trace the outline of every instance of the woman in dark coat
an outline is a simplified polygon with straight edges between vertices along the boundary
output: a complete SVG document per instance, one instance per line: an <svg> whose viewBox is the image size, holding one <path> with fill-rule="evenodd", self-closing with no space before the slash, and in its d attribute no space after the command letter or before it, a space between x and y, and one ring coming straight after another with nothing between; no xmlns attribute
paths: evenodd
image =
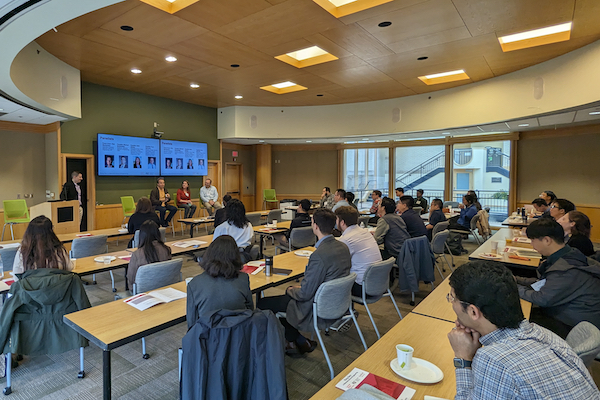
<svg viewBox="0 0 600 400"><path fill-rule="evenodd" d="M130 234L135 234L135 231L139 230L144 222L149 220L154 222L160 226L160 221L158 216L154 210L151 201L146 197L141 197L138 201L136 206L136 210L134 214L129 219L127 227ZM128 248L133 247L133 238L129 241Z"/></svg>
<svg viewBox="0 0 600 400"><path fill-rule="evenodd" d="M563 227L565 234L565 239L567 244L571 247L579 249L585 256L590 257L595 253L593 245L590 239L591 225L589 218L583 213L579 211L570 211L556 221Z"/></svg>

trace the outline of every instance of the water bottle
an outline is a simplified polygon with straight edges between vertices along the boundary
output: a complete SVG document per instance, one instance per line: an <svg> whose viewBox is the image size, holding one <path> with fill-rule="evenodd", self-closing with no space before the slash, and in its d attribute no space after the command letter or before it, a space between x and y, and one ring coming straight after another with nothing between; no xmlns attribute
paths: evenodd
<svg viewBox="0 0 600 400"><path fill-rule="evenodd" d="M525 207L524 206L521 210L521 212L522 222L525 223L527 222L527 216Z"/></svg>
<svg viewBox="0 0 600 400"><path fill-rule="evenodd" d="M268 256L266 257L265 258L265 275L270 277L271 275L272 277L273 263L273 258L272 256Z"/></svg>

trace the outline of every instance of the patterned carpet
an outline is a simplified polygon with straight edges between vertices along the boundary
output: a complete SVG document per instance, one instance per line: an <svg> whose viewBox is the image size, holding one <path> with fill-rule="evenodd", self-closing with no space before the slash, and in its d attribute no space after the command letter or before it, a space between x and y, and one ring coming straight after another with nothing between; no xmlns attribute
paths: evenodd
<svg viewBox="0 0 600 400"><path fill-rule="evenodd" d="M186 331L186 324L181 324L146 338L150 359L142 360L141 341L122 346L112 352L112 393L114 399L178 399L178 389L177 350ZM102 398L102 352L92 344L85 349L85 379L78 379L79 361L78 350L58 355L33 357L26 357L13 372L11 399L60 399L93 400ZM286 357L287 384L290 400L307 400L329 381L329 371L321 349L317 349L299 360ZM332 332L325 340L326 346L337 374L364 351L355 329L351 328L347 333ZM385 298L371 306L375 321L382 335L398 322L399 318L389 299ZM97 285L85 286L93 306L113 300L108 272L97 275ZM359 315L358 320L368 345L373 344L377 338L363 307L356 305ZM184 256L183 278L201 274L201 268L188 256ZM410 295L401 295L396 291L394 295L403 316L414 308L409 305ZM417 303L432 290L430 285L421 284L420 291L416 296ZM124 290L123 274L118 269L115 274L117 289ZM121 240L118 245L111 241L109 252L125 248L126 241ZM592 370L596 382L600 382L600 363L596 362ZM281 294L285 287L266 290L266 296ZM478 246L470 239L462 244L471 252ZM466 262L467 256L455 257L456 266ZM273 249L269 244L266 254L273 254ZM437 282L441 279L436 272ZM6 384L3 377L0 384Z"/></svg>

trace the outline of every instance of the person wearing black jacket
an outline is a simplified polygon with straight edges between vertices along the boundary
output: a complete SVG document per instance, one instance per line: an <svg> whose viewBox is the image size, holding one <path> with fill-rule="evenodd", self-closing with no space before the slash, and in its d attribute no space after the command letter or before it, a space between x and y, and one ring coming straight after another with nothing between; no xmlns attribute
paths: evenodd
<svg viewBox="0 0 600 400"><path fill-rule="evenodd" d="M414 202L414 197L406 195L401 197L398 202L396 209L400 214L406 225L407 230L411 237L417 237L427 235L427 230L423 220L417 212L413 210Z"/></svg>
<svg viewBox="0 0 600 400"><path fill-rule="evenodd" d="M157 180L157 186L151 191L150 196L150 200L155 210L159 211L160 217L160 225L163 227L167 227L169 223L177 211L177 207L167 203L171 202L171 197L165 186L165 182L163 177L159 177ZM167 210L170 213L166 214Z"/></svg>
<svg viewBox="0 0 600 400"><path fill-rule="evenodd" d="M60 195L60 199L66 201L79 200L79 219L81 224L83 213L83 204L85 203L83 198L81 189L80 184L83 179L81 172L77 171L73 171L71 175L72 176L72 180L65 183L62 190Z"/></svg>
<svg viewBox="0 0 600 400"><path fill-rule="evenodd" d="M154 211L152 205L150 201L147 197L141 197L138 201L136 206L136 210L132 216L130 217L127 226L129 234L135 234L135 231L139 230L144 222L148 220L154 221L158 226L160 223L159 219ZM132 247L133 243L133 237L129 243L128 247Z"/></svg>
<svg viewBox="0 0 600 400"><path fill-rule="evenodd" d="M232 198L230 195L226 194L227 195L223 196L222 203L223 201L223 207L216 210L214 214L214 226L215 228L227 220L226 205L231 199Z"/></svg>
<svg viewBox="0 0 600 400"><path fill-rule="evenodd" d="M276 235L275 237L278 241L280 245L287 247L289 243L289 239L291 232L294 228L306 227L310 227L312 219L308 212L310 210L311 204L310 200L304 199L299 202L297 211L296 212L296 217L292 221L290 225L290 229L284 234Z"/></svg>

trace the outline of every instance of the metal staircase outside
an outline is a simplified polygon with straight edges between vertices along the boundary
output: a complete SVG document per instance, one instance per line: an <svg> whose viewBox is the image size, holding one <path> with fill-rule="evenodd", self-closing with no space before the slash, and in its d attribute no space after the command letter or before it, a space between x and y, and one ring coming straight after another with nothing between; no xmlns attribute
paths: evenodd
<svg viewBox="0 0 600 400"><path fill-rule="evenodd" d="M495 172L509 179L510 171L510 159L509 155L502 153L500 149L488 147L487 151L486 172Z"/></svg>
<svg viewBox="0 0 600 400"><path fill-rule="evenodd" d="M406 191L413 189L422 183L430 179L440 173L443 173L445 169L445 152L443 151L420 164L394 180L401 185L404 189Z"/></svg>

